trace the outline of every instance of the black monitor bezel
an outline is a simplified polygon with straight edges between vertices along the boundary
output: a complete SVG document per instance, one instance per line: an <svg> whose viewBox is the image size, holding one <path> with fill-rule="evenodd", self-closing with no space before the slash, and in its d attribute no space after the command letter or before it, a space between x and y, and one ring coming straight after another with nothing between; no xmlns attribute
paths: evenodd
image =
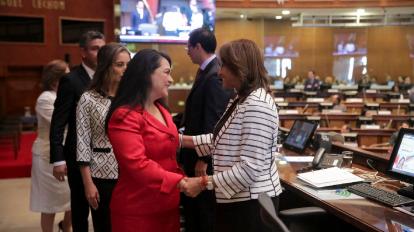
<svg viewBox="0 0 414 232"><path fill-rule="evenodd" d="M386 170L386 173L391 176L398 179L409 183L412 184L414 183L414 177L413 177L396 172L392 170L393 165L399 149L401 142L401 141L405 134L412 134L414 137L414 129L406 128L401 128L399 131L397 138L390 157L388 161L388 166Z"/></svg>
<svg viewBox="0 0 414 232"><path fill-rule="evenodd" d="M317 128L318 124L314 122L313 121L300 119L301 120L296 120L289 131L288 135L287 135L285 140L283 144L283 147L297 152L301 152L307 148L310 143L311 140ZM305 142L303 148L298 147L294 145L286 143L286 142L291 134L292 130L292 128L294 128L297 123L301 123L300 122L304 123L308 123L313 125L313 127L311 132Z"/></svg>

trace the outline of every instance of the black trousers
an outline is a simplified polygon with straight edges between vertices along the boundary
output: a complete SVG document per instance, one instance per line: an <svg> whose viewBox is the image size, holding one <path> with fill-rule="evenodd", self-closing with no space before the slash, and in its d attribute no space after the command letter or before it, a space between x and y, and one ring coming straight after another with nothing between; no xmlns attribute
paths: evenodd
<svg viewBox="0 0 414 232"><path fill-rule="evenodd" d="M94 231L97 232L110 232L112 227L111 228L110 208L110 204L112 193L117 181L116 179L105 179L93 178L93 181L98 190L100 198L100 202L99 202L97 210L91 209Z"/></svg>
<svg viewBox="0 0 414 232"><path fill-rule="evenodd" d="M195 198L188 197L181 193L181 200L183 207L184 211L185 223L185 232L214 232L215 212L215 207L216 203L214 191L206 191L208 190L202 192Z"/></svg>
<svg viewBox="0 0 414 232"><path fill-rule="evenodd" d="M86 198L83 184L79 168L75 167L77 166L68 164L68 181L70 189L71 203L72 224L73 232L88 232L89 203Z"/></svg>
<svg viewBox="0 0 414 232"><path fill-rule="evenodd" d="M272 229L266 226L263 222L260 215L260 206L258 200L249 200L247 201L238 202L232 203L217 203L216 220L216 232L239 232L241 231L246 232L272 232ZM279 197L273 197L272 200L277 209L278 206Z"/></svg>

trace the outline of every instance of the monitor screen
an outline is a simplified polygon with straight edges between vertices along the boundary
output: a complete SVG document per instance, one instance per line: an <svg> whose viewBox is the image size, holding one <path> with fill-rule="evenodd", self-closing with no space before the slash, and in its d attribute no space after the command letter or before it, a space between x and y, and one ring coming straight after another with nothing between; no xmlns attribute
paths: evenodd
<svg viewBox="0 0 414 232"><path fill-rule="evenodd" d="M120 39L123 42L147 42L170 43L186 43L190 32L195 29L203 27L214 31L215 11L215 5L214 0L161 0L157 1L151 0L120 0L120 9L121 13L120 26L121 30Z"/></svg>
<svg viewBox="0 0 414 232"><path fill-rule="evenodd" d="M313 134L317 127L317 123L309 121L301 120L296 120L289 133L283 145L288 148L294 150L299 151L303 151L306 147L313 135Z"/></svg>
<svg viewBox="0 0 414 232"><path fill-rule="evenodd" d="M414 146L414 129L401 128L399 133L391 155L389 162L388 169L388 173L404 181L409 181L410 183L414 183L414 154L412 150Z"/></svg>

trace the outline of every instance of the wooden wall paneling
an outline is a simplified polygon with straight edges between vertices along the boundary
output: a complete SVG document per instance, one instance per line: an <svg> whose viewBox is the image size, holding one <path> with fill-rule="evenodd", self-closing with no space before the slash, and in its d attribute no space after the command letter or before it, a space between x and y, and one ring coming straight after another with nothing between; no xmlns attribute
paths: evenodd
<svg viewBox="0 0 414 232"><path fill-rule="evenodd" d="M8 68L6 76L3 78L4 88L4 95L3 95L5 104L4 109L4 114L9 115L22 115L24 112L24 107L29 106L33 115L36 100L40 93L40 85L41 73L44 66L12 66Z"/></svg>
<svg viewBox="0 0 414 232"><path fill-rule="evenodd" d="M193 64L191 60L187 54L187 50L185 48L188 46L185 44L177 44L173 45L160 45L159 50L163 51L170 55L173 63L172 75L175 83L180 82L181 77L185 83L190 83L194 82L198 67L198 65Z"/></svg>
<svg viewBox="0 0 414 232"><path fill-rule="evenodd" d="M411 75L413 72L409 55L409 51L406 36L409 27L399 26L397 27L393 26L391 27L373 27L368 29L368 70L370 75L376 76L378 81L385 81L385 74L388 74L395 78L397 76L404 75Z"/></svg>
<svg viewBox="0 0 414 232"><path fill-rule="evenodd" d="M332 28L316 28L315 35L315 40L314 42L315 46L314 50L315 62L315 70L317 75L320 76L321 80L324 80L326 76L331 76L333 75L332 71L333 67L333 57L332 53L333 49L333 41Z"/></svg>
<svg viewBox="0 0 414 232"><path fill-rule="evenodd" d="M239 20L223 19L218 21L216 24L216 32L215 32L218 42L218 48L225 43L229 42L236 39L242 39L240 38L248 39L252 40L256 42L260 48L263 48L263 26L264 24L263 19L243 20Z"/></svg>
<svg viewBox="0 0 414 232"><path fill-rule="evenodd" d="M41 16L45 18L45 42L43 45L35 44L24 44L14 43L0 44L0 65L43 65L54 59L64 59L65 54L69 54L71 57L72 64L80 64L80 55L78 46L74 45L67 45L61 46L59 43L59 17L70 17L92 19L105 19L105 32L108 42L116 40L113 32L114 27L113 18L114 18L113 7L113 1L89 0L90 1L76 0L62 0L65 4L65 10L54 10L34 7L36 1L22 1L22 7L0 7L0 14L3 15ZM30 53L30 59L22 57L28 57L28 53Z"/></svg>

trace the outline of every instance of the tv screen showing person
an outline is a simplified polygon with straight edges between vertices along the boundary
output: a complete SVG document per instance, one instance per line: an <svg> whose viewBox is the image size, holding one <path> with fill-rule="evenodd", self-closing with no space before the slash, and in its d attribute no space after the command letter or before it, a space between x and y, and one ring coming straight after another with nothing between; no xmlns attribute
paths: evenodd
<svg viewBox="0 0 414 232"><path fill-rule="evenodd" d="M150 42L183 43L187 42L190 31L199 28L206 28L212 31L214 30L215 12L215 7L214 0L136 0L121 0L121 31L120 40L124 42Z"/></svg>

